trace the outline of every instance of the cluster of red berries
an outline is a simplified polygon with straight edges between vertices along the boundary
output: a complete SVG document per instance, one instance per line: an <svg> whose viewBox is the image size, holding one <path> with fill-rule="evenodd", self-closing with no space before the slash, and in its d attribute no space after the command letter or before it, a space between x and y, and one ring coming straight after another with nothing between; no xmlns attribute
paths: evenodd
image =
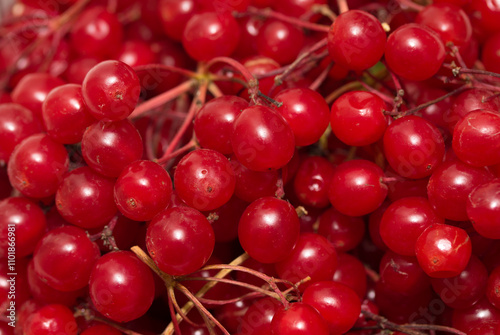
<svg viewBox="0 0 500 335"><path fill-rule="evenodd" d="M20 0L1 19L0 40L0 335L234 334L241 335L370 335L388 329L394 334L500 335L500 38L500 7L487 0L392 1L316 0L151 0Z"/></svg>

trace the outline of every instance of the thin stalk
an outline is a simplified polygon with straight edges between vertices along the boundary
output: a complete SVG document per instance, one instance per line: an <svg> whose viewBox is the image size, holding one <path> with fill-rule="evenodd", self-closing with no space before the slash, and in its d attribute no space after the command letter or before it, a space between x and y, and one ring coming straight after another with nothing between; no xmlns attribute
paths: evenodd
<svg viewBox="0 0 500 335"><path fill-rule="evenodd" d="M131 119L138 117L153 109L163 105L166 103L191 90L197 83L196 79L192 79L186 81L171 89L157 96L146 101L135 108L135 109L128 118Z"/></svg>
<svg viewBox="0 0 500 335"><path fill-rule="evenodd" d="M346 12L349 11L349 8L346 0L337 0L337 6L338 4L339 11L341 14Z"/></svg>
<svg viewBox="0 0 500 335"><path fill-rule="evenodd" d="M193 149L197 148L198 146L197 142L193 139L187 143L187 144L171 153L167 155L165 154L160 158L155 161L160 165L165 165L172 159L184 153Z"/></svg>
<svg viewBox="0 0 500 335"><path fill-rule="evenodd" d="M330 71L333 66L333 64L332 62L327 65L327 66L314 81L309 86L310 89L315 91L321 86L328 76L328 75Z"/></svg>
<svg viewBox="0 0 500 335"><path fill-rule="evenodd" d="M328 95L325 99L328 105L329 104L333 103L338 97L347 92L354 90L359 89L362 87L360 83L356 80L345 84L334 91Z"/></svg>
<svg viewBox="0 0 500 335"><path fill-rule="evenodd" d="M169 310L171 316L172 322L173 320L174 329L177 334L182 334L180 329L179 324L175 318L176 312L173 302L172 295L174 295L169 293L174 291L173 290L173 289L170 285L167 289L167 291L169 294L167 296L168 300ZM183 315L184 317L186 316L184 315Z"/></svg>
<svg viewBox="0 0 500 335"><path fill-rule="evenodd" d="M178 73L183 75L189 78L196 78L198 73L175 66L170 66L162 64L146 64L148 65L143 65L137 66L133 68L135 72L137 72L166 71Z"/></svg>
<svg viewBox="0 0 500 335"><path fill-rule="evenodd" d="M259 9L254 7L250 7L247 9L247 13L267 18L273 18L289 23L298 27L316 31L324 32L328 32L331 27L319 24L313 23L288 16L271 10L267 8L265 9Z"/></svg>
<svg viewBox="0 0 500 335"><path fill-rule="evenodd" d="M410 0L395 0L403 7L405 6L414 11L420 12L421 11L426 7L418 4L417 4Z"/></svg>

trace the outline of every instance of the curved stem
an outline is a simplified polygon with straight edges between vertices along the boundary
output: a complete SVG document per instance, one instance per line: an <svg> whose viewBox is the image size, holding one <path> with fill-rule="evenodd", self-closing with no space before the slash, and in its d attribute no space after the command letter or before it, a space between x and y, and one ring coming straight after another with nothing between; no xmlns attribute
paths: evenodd
<svg viewBox="0 0 500 335"><path fill-rule="evenodd" d="M178 323L175 317L176 309L174 305L175 298L173 292L173 288L174 287L170 286L167 289L167 294L169 309L172 321L173 321L174 328L176 333L178 334L182 334ZM184 318L187 316L181 314Z"/></svg>
<svg viewBox="0 0 500 335"><path fill-rule="evenodd" d="M198 145L194 139L190 139L192 140L182 147L167 155L165 154L160 158L155 161L160 165L164 165L167 164L170 160L190 150L198 147Z"/></svg>
<svg viewBox="0 0 500 335"><path fill-rule="evenodd" d="M163 105L166 103L191 90L197 83L195 79L191 79L186 81L171 89L159 95L144 102L135 108L135 109L128 118L130 119L138 117L151 110L158 107Z"/></svg>
<svg viewBox="0 0 500 335"><path fill-rule="evenodd" d="M417 4L410 0L395 0L403 7L405 6L414 11L420 12L421 11L426 7L418 4Z"/></svg>
<svg viewBox="0 0 500 335"><path fill-rule="evenodd" d="M346 12L349 11L348 5L346 0L337 0L337 6L338 4L339 11L341 14Z"/></svg>
<svg viewBox="0 0 500 335"><path fill-rule="evenodd" d="M189 110L184 121L165 151L164 155L162 157L171 155L170 154L174 151L187 130L191 124L196 114L203 105L205 101L208 84L208 81L202 80L199 88L192 102Z"/></svg>
<svg viewBox="0 0 500 335"><path fill-rule="evenodd" d="M316 91L321 86L328 76L329 73L333 66L333 64L331 61L327 66L314 81L309 86L310 89Z"/></svg>
<svg viewBox="0 0 500 335"><path fill-rule="evenodd" d="M247 13L248 13L268 18L274 18L294 25L299 27L304 28L311 30L323 32L329 32L330 27L325 25L317 24L305 21L282 14L278 12L273 11L267 8L265 9L259 9L254 7L250 7L247 9Z"/></svg>
<svg viewBox="0 0 500 335"><path fill-rule="evenodd" d="M197 298L201 297L213 287L217 282L209 282L199 290L195 295ZM248 254L244 253L232 261L229 265L239 265L245 262L249 258ZM182 311L186 314L194 307L193 301L189 301L182 307ZM173 334L173 323L171 322L162 333L161 335L169 335ZM233 270L225 269L218 272L214 277L223 278ZM177 321L182 321L182 317L177 313L176 318Z"/></svg>
<svg viewBox="0 0 500 335"><path fill-rule="evenodd" d="M183 75L189 78L194 78L198 75L195 72L178 67L165 65L163 64L148 64L146 65L140 65L133 68L135 72L153 72L166 71L178 73Z"/></svg>
<svg viewBox="0 0 500 335"><path fill-rule="evenodd" d="M365 315L368 318L373 320L377 322L380 327L380 328L385 329L404 332L405 334L414 335L428 335L424 333L416 330L413 330L409 329L403 325L400 325L390 321L387 319L381 316L371 312L365 310L361 310L361 313Z"/></svg>
<svg viewBox="0 0 500 335"><path fill-rule="evenodd" d="M325 99L328 105L329 104L333 103L338 97L347 92L354 90L359 89L362 87L360 83L356 80L345 84L334 91L328 95Z"/></svg>
<svg viewBox="0 0 500 335"><path fill-rule="evenodd" d="M233 59L229 57L215 57L207 63L206 68L207 69L208 69L216 63L224 63L229 65L241 73L250 86L252 82L255 82L256 80L255 76L242 64L234 59Z"/></svg>
<svg viewBox="0 0 500 335"><path fill-rule="evenodd" d="M427 330L445 332L457 335L466 335L468 334L457 329L445 326L426 324L406 324L402 326L405 327L412 329L423 330Z"/></svg>

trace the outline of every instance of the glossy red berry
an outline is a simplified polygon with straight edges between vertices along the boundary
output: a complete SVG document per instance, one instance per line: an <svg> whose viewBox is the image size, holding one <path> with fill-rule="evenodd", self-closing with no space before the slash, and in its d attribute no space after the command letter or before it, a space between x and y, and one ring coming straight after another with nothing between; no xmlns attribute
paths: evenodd
<svg viewBox="0 0 500 335"><path fill-rule="evenodd" d="M273 99L283 104L275 109L286 119L294 134L296 146L306 146L317 142L328 126L329 118L329 109L324 98L318 93L308 88L291 88L280 92Z"/></svg>
<svg viewBox="0 0 500 335"><path fill-rule="evenodd" d="M345 252L353 249L362 241L365 231L365 224L362 218L348 216L341 213L334 208L330 208L323 212L319 218L319 224L317 230L319 234L327 238L334 246L338 252Z"/></svg>
<svg viewBox="0 0 500 335"><path fill-rule="evenodd" d="M271 335L289 334L292 335L303 335L310 334L325 335L329 334L327 323L317 310L311 306L305 303L298 302L290 305L289 309L282 308L277 311L272 320L270 330L271 328Z"/></svg>
<svg viewBox="0 0 500 335"><path fill-rule="evenodd" d="M275 264L276 270L280 278L296 283L308 276L312 279L298 287L302 291L315 282L323 281L332 279L337 267L337 253L333 245L324 237L320 235L312 233L302 233L297 243L291 254L282 261Z"/></svg>
<svg viewBox="0 0 500 335"><path fill-rule="evenodd" d="M93 242L91 242L84 230L73 226L66 226L51 230L41 239L36 248L33 257L35 270L38 276L49 285L54 288L61 291L73 291L85 287L88 283L89 278L93 267L100 255L99 247Z"/></svg>
<svg viewBox="0 0 500 335"><path fill-rule="evenodd" d="M150 220L167 206L170 201L172 193L172 181L167 171L159 165L150 161L136 161L127 166L121 173L114 186L114 200L120 212L130 219L137 221L146 221Z"/></svg>
<svg viewBox="0 0 500 335"><path fill-rule="evenodd" d="M286 201L271 197L265 197L257 200L250 204L240 218L238 229L238 234L239 240L244 250L254 259L262 263L274 263L282 260L289 256L298 240L300 231L300 223L294 208Z"/></svg>
<svg viewBox="0 0 500 335"><path fill-rule="evenodd" d="M453 149L458 158L464 162L474 166L485 166L494 165L500 163L500 116L497 111L483 110L478 110L468 114L456 124L453 135Z"/></svg>
<svg viewBox="0 0 500 335"><path fill-rule="evenodd" d="M29 137L22 141L14 150L8 164L8 174L11 185L21 192L23 195L34 198L43 198L55 194L59 183L67 170L69 165L69 160L67 152L63 145L55 141L45 134L37 134Z"/></svg>
<svg viewBox="0 0 500 335"><path fill-rule="evenodd" d="M242 164L252 170L259 171L264 171L270 169L277 169L282 167L290 161L293 155L295 147L295 142L293 132L287 122L280 114L268 107L260 105L257 105L244 109L234 124L233 135L231 141L234 153L238 160Z"/></svg>
<svg viewBox="0 0 500 335"><path fill-rule="evenodd" d="M8 162L9 159L15 147L24 139L34 134L42 132L42 125L39 119L33 112L19 104L9 103L0 104L0 161Z"/></svg>
<svg viewBox="0 0 500 335"><path fill-rule="evenodd" d="M83 136L82 143L82 154L87 164L95 171L109 177L118 177L122 171L126 166L142 157L143 149L143 144L140 134L130 120L127 119L113 122L99 121L88 127Z"/></svg>
<svg viewBox="0 0 500 335"><path fill-rule="evenodd" d="M302 301L306 304L310 305L319 311L329 326L329 334L334 335L340 335L346 333L356 322L361 311L361 302L355 291L345 285L331 281L323 281L310 285L304 292Z"/></svg>
<svg viewBox="0 0 500 335"><path fill-rule="evenodd" d="M466 205L467 214L475 230L481 235L487 238L494 239L500 239L500 187L500 179L494 179L494 180L478 186L468 195Z"/></svg>
<svg viewBox="0 0 500 335"><path fill-rule="evenodd" d="M59 187L56 193L56 205L57 209L63 218L69 222L85 229L101 227L108 223L115 215L117 211L113 198L114 179L105 177L86 166L75 169L66 174Z"/></svg>
<svg viewBox="0 0 500 335"><path fill-rule="evenodd" d="M76 335L78 331L78 326L71 310L66 306L58 304L51 304L43 307L33 313L26 321L24 327L24 335L50 335L54 334L67 335Z"/></svg>
<svg viewBox="0 0 500 335"><path fill-rule="evenodd" d="M381 179L384 175L382 169L372 162L365 160L352 160L341 164L336 168L329 187L329 198L332 205L340 212L346 215L353 216L361 216L369 213L377 209L383 202L387 194L387 186L382 183Z"/></svg>
<svg viewBox="0 0 500 335"><path fill-rule="evenodd" d="M192 16L187 22L182 37L182 43L187 53L194 59L198 61L206 61L219 56L230 56L236 48L239 40L239 28L237 22L229 12L220 13L212 12L206 12Z"/></svg>
<svg viewBox="0 0 500 335"><path fill-rule="evenodd" d="M197 2L193 0L160 0L158 3L158 9L160 16L163 29L166 35L174 40L181 41L184 30L189 19L196 13L197 7Z"/></svg>
<svg viewBox="0 0 500 335"><path fill-rule="evenodd" d="M230 163L226 157L217 151L208 149L200 149L191 152L182 158L176 168L174 175L174 184L179 196L190 206L201 211L208 211L219 207L225 204L233 196L235 185L235 177Z"/></svg>
<svg viewBox="0 0 500 335"><path fill-rule="evenodd" d="M380 235L385 245L395 252L402 255L411 256L415 256L415 245L418 238L423 231L428 227L434 224L444 224L444 219L437 215L427 199L423 197L406 197L391 203L384 213L381 220L379 229Z"/></svg>
<svg viewBox="0 0 500 335"><path fill-rule="evenodd" d="M229 159L235 175L236 181L234 194L239 198L245 201L251 202L265 196L274 196L278 188L279 172L278 170L258 171L254 171L249 169L240 163L234 155Z"/></svg>
<svg viewBox="0 0 500 335"><path fill-rule="evenodd" d="M380 22L372 15L364 11L358 10L350 10L339 15L335 20L328 33L328 49L331 59L335 62L351 70L360 71L370 68L378 62L384 54L386 43L386 34Z"/></svg>
<svg viewBox="0 0 500 335"><path fill-rule="evenodd" d="M360 259L350 254L346 253L340 253L338 256L338 264L337 268L333 277L333 281L344 285L349 287L354 290L360 299L364 299L367 293L368 283L365 266L360 260Z"/></svg>
<svg viewBox="0 0 500 335"><path fill-rule="evenodd" d="M103 256L96 262L91 274L89 282L89 288L90 296L94 305L99 312L110 319L119 322L125 322L137 319L146 313L153 301L154 297L155 288L153 276L150 269L131 252L127 251L114 251Z"/></svg>
<svg viewBox="0 0 500 335"><path fill-rule="evenodd" d="M410 115L396 120L389 125L383 137L384 150L386 158L393 169L400 175L407 178L419 179L430 175L443 160L445 149L444 141L442 135L436 127L428 121L420 117Z"/></svg>
<svg viewBox="0 0 500 335"><path fill-rule="evenodd" d="M133 111L138 101L141 90L138 76L132 68L126 64L122 62L114 60L107 60L99 63L88 72L82 84L82 91L83 97L91 115L97 119L107 121L118 121L127 118Z"/></svg>
<svg viewBox="0 0 500 335"><path fill-rule="evenodd" d="M9 245L15 245L15 253L18 258L30 255L34 250L37 242L41 239L45 232L46 228L46 221L44 213L38 205L28 199L19 197L11 197L0 201L0 230L5 238L0 241L0 256L7 259L7 253Z"/></svg>
<svg viewBox="0 0 500 335"><path fill-rule="evenodd" d="M400 255L391 251L387 251L382 258L380 262L379 269L380 279L386 286L391 288L396 294L407 295L416 294L428 290L430 286L430 279L420 266L416 257L414 256L406 256Z"/></svg>
<svg viewBox="0 0 500 335"><path fill-rule="evenodd" d="M91 115L86 105L83 100L81 85L73 84L66 84L53 89L47 96L42 106L42 115L44 124L48 134L56 141L65 144L74 144L81 141L86 128L97 120Z"/></svg>
<svg viewBox="0 0 500 335"><path fill-rule="evenodd" d="M406 24L392 32L387 41L385 53L385 58L388 66L396 74L406 79L413 80L425 80L437 73L445 57L445 48L438 35L425 26L414 24Z"/></svg>
<svg viewBox="0 0 500 335"><path fill-rule="evenodd" d="M283 65L290 63L299 55L304 43L304 36L303 32L291 24L283 21L268 18L260 29L257 38L257 49L259 54L263 56L268 57Z"/></svg>
<svg viewBox="0 0 500 335"><path fill-rule="evenodd" d="M331 110L330 122L332 130L337 138L346 144L354 146L362 146L371 144L377 141L382 137L387 126L387 119L383 112L386 108L385 102L373 93L361 91L352 91L342 95L334 101Z"/></svg>
<svg viewBox="0 0 500 335"><path fill-rule="evenodd" d="M419 263L422 268L430 277L437 278L446 278L455 276L461 273L466 267L471 256L471 242L469 236L466 231L458 227L442 224L435 224L424 230L417 240L415 247L415 252Z"/></svg>
<svg viewBox="0 0 500 335"><path fill-rule="evenodd" d="M325 158L318 156L310 156L303 159L295 175L293 185L295 194L300 201L304 204L316 208L323 208L329 205L328 191L330 182L334 172L334 166Z"/></svg>
<svg viewBox="0 0 500 335"><path fill-rule="evenodd" d="M202 267L210 257L214 249L215 239L212 227L206 218L198 211L192 208L186 207L169 208L157 214L149 224L146 236L146 244L149 253L160 269L165 272L172 275L183 275L191 273Z"/></svg>
<svg viewBox="0 0 500 335"><path fill-rule="evenodd" d="M211 100L204 105L197 114L194 123L194 131L201 146L204 148L215 150L223 154L227 155L232 153L231 139L233 132L233 124L243 109L247 108L249 105L247 101L237 96L223 96Z"/></svg>

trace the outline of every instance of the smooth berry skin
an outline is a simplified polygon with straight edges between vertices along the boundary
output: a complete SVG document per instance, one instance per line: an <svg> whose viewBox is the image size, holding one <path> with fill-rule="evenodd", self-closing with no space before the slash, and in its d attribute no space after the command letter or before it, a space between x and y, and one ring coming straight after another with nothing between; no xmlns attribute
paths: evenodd
<svg viewBox="0 0 500 335"><path fill-rule="evenodd" d="M478 302L469 308L463 309L454 309L452 316L452 327L469 334L471 330L482 325L489 324L489 323L493 324L498 325L500 324L500 311L490 303L486 297L484 297Z"/></svg>
<svg viewBox="0 0 500 335"><path fill-rule="evenodd" d="M69 166L69 160L67 152L63 145L53 140L46 134L35 134L22 141L14 150L8 164L8 174L11 185L24 195L33 198L43 198L53 195L57 190L58 185Z"/></svg>
<svg viewBox="0 0 500 335"><path fill-rule="evenodd" d="M7 251L10 244L15 243L16 258L20 258L30 255L34 250L37 242L41 239L45 232L47 226L44 213L38 205L29 199L18 197L11 197L0 201L0 230L5 238L0 241L0 257L7 258Z"/></svg>
<svg viewBox="0 0 500 335"><path fill-rule="evenodd" d="M0 161L8 162L11 155L16 146L26 138L32 135L43 131L42 124L33 112L19 104L11 103L6 103L4 104L0 104Z"/></svg>
<svg viewBox="0 0 500 335"><path fill-rule="evenodd" d="M268 57L283 65L288 64L295 60L302 48L304 43L304 36L303 32L294 26L286 22L269 18L260 29L256 39L258 53L264 57Z"/></svg>
<svg viewBox="0 0 500 335"><path fill-rule="evenodd" d="M387 251L381 259L379 267L380 280L388 287L389 287L397 294L405 295L414 294L428 290L430 286L430 282L429 278L420 266L415 256L406 256L400 255L391 251Z"/></svg>
<svg viewBox="0 0 500 335"><path fill-rule="evenodd" d="M436 168L443 160L445 149L444 141L442 135L436 127L428 121L420 117L410 115L396 120L389 125L383 137L383 141L385 156L392 168L400 175L407 178L418 179L431 175Z"/></svg>
<svg viewBox="0 0 500 335"><path fill-rule="evenodd" d="M234 195L247 202L251 202L260 198L268 196L274 196L278 188L279 172L278 170L261 171L254 171L249 169L240 163L233 154L230 158L230 162L235 175L236 181Z"/></svg>
<svg viewBox="0 0 500 335"><path fill-rule="evenodd" d="M299 238L300 230L300 225L298 217L293 206L289 203L283 200L271 197L265 197L255 201L249 205L242 215L239 222L238 229L238 234L239 240L244 250L254 259L262 263L274 263L283 260L290 255Z"/></svg>
<svg viewBox="0 0 500 335"><path fill-rule="evenodd" d="M372 212L378 208L384 200L387 194L387 186L380 181L384 174L382 169L372 162L365 160L352 160L341 164L336 168L329 187L329 198L332 205L340 212L349 216L361 216Z"/></svg>
<svg viewBox="0 0 500 335"><path fill-rule="evenodd" d="M474 188L480 185L488 182L494 178L493 174L484 167L473 167L458 160L442 163L431 176L427 187L428 199L431 204L438 215L447 219L457 221L464 221L468 220L466 209L467 198Z"/></svg>
<svg viewBox="0 0 500 335"><path fill-rule="evenodd" d="M304 204L316 208L323 208L329 206L328 189L329 185L334 172L334 166L325 158L318 156L312 156L303 159L295 175L293 185L295 194L300 201Z"/></svg>
<svg viewBox="0 0 500 335"><path fill-rule="evenodd" d="M394 202L388 207L382 217L379 229L381 237L386 246L396 253L407 256L415 256L415 245L418 238L423 231L432 224L444 224L444 218L437 215L427 199L423 197L405 197Z"/></svg>
<svg viewBox="0 0 500 335"><path fill-rule="evenodd" d="M353 91L341 95L333 104L331 109L330 122L332 130L337 137L344 143L353 146L365 146L376 142L382 137L387 126L387 119L383 112L386 108L385 102L373 93L361 91Z"/></svg>
<svg viewBox="0 0 500 335"><path fill-rule="evenodd" d="M138 101L141 89L139 79L134 70L128 65L122 62L115 60L108 60L99 63L92 68L86 75L82 84L82 91L83 97L91 115L98 120L111 121L118 121L127 118L133 111Z"/></svg>
<svg viewBox="0 0 500 335"><path fill-rule="evenodd" d="M82 154L86 162L93 170L106 176L117 178L126 166L142 157L143 149L143 143L140 134L133 124L128 119L119 121L111 122L99 121L88 127L83 136L82 141Z"/></svg>
<svg viewBox="0 0 500 335"><path fill-rule="evenodd" d="M72 26L70 33L70 42L72 49L81 55L97 57L98 58L106 58L113 55L120 48L123 38L123 27L116 15L109 12L103 6L96 6L87 9L82 12Z"/></svg>
<svg viewBox="0 0 500 335"><path fill-rule="evenodd" d="M42 118L42 105L50 91L55 88L66 83L59 78L50 75L46 73L31 73L24 76L19 82L11 93L12 101L25 107L31 111L41 120Z"/></svg>
<svg viewBox="0 0 500 335"><path fill-rule="evenodd" d="M48 135L52 137L55 141L65 144L74 144L82 141L83 134L87 127L96 122L95 118L91 116L83 100L81 85L73 84L65 84L50 91L45 100L42 106L42 112L43 122Z"/></svg>
<svg viewBox="0 0 500 335"><path fill-rule="evenodd" d="M437 34L424 26L412 23L404 25L392 32L387 41L385 53L385 57L388 67L397 75L409 80L419 81L431 78L439 69L445 57L445 48Z"/></svg>
<svg viewBox="0 0 500 335"><path fill-rule="evenodd" d="M27 273L27 278L29 286L29 291L34 299L43 303L53 304L51 303L61 304L70 307L75 305L79 297L85 297L88 293L87 287L78 290L65 292L63 291L57 290L46 284L36 273L34 267L34 263L32 259L28 264Z"/></svg>
<svg viewBox="0 0 500 335"><path fill-rule="evenodd" d="M491 272L487 278L486 294L487 298L491 304L497 308L499 308L500 306L500 266L496 266Z"/></svg>
<svg viewBox="0 0 500 335"><path fill-rule="evenodd" d="M282 261L275 264L275 268L280 278L296 283L310 275L311 280L299 286L299 289L302 291L312 284L320 281L331 280L336 270L338 261L337 257L337 253L333 245L323 236L313 233L302 233L297 243L291 254Z"/></svg>
<svg viewBox="0 0 500 335"><path fill-rule="evenodd" d="M147 43L141 40L129 40L124 42L120 50L116 55L116 59L128 65L133 68L134 67L154 63L158 63L157 57L151 46Z"/></svg>
<svg viewBox="0 0 500 335"><path fill-rule="evenodd" d="M326 321L329 327L329 335L340 335L346 333L349 329L353 327L361 311L361 302L355 291L349 287L342 284L331 281L322 281L309 286L304 292L302 302L316 308Z"/></svg>
<svg viewBox="0 0 500 335"><path fill-rule="evenodd" d="M197 4L195 0L160 0L158 3L158 10L160 14L163 29L166 35L176 41L181 41L185 27L190 18L196 13L197 8Z"/></svg>
<svg viewBox="0 0 500 335"><path fill-rule="evenodd" d="M500 33L496 33L488 38L485 42L483 46L481 56L481 60L483 63L486 70L491 72L500 73L500 66L498 65L500 61L500 56L498 51L500 50Z"/></svg>
<svg viewBox="0 0 500 335"><path fill-rule="evenodd" d="M425 229L419 237L415 245L415 253L419 263L426 274L433 278L447 278L459 275L466 267L470 260L472 248L470 238L466 231L458 227L442 224L435 224Z"/></svg>
<svg viewBox="0 0 500 335"><path fill-rule="evenodd" d="M239 39L239 28L237 22L230 13L205 12L191 17L187 23L182 36L182 44L187 53L194 59L198 61L207 61L215 57L230 56L237 47Z"/></svg>
<svg viewBox="0 0 500 335"><path fill-rule="evenodd" d="M167 171L155 162L141 160L134 162L127 166L121 173L114 186L114 200L120 212L130 219L137 221L148 221L161 211L166 208L170 200L172 193L172 181Z"/></svg>
<svg viewBox="0 0 500 335"><path fill-rule="evenodd" d="M359 299L363 300L366 295L368 283L365 266L358 258L347 253L340 253L338 256L338 264L337 268L333 277L333 281L344 285L349 287L355 291Z"/></svg>
<svg viewBox="0 0 500 335"><path fill-rule="evenodd" d="M468 114L460 121L456 125L454 130L452 143L453 149L458 158L464 162L474 166L486 166L500 164L500 115L496 112L485 110L478 110Z"/></svg>
<svg viewBox="0 0 500 335"><path fill-rule="evenodd" d="M148 227L146 237L146 245L149 253L155 262L162 271L175 276L183 275L191 273L202 267L210 257L213 251L215 243L215 239L213 230L207 219L198 211L192 208L186 207L175 207L166 209L153 218Z"/></svg>
<svg viewBox="0 0 500 335"><path fill-rule="evenodd" d="M95 264L90 277L89 284L90 297L94 305L99 312L108 318L117 322L125 322L137 319L146 313L154 300L155 288L153 276L149 268L136 257L132 252L126 251L115 251L102 256Z"/></svg>
<svg viewBox="0 0 500 335"><path fill-rule="evenodd" d="M319 224L317 229L317 233L327 238L334 246L338 252L345 252L353 249L362 241L365 231L365 224L362 218L347 216L341 213L332 207L323 212L319 218Z"/></svg>
<svg viewBox="0 0 500 335"><path fill-rule="evenodd" d="M252 170L259 171L264 171L272 169L279 169L288 163L294 154L295 146L293 131L281 115L268 107L260 105L256 105L244 109L234 124L233 129L233 133L231 141L234 153L240 163Z"/></svg>
<svg viewBox="0 0 500 335"><path fill-rule="evenodd" d="M253 302L243 316L239 328L240 334L257 335L271 335L270 325L276 312L284 306L279 301L271 297L264 297Z"/></svg>
<svg viewBox="0 0 500 335"><path fill-rule="evenodd" d="M208 211L219 207L227 203L234 193L236 179L230 163L226 157L217 151L208 149L200 149L191 152L182 158L176 168L174 175L174 184L179 196L190 206L201 211Z"/></svg>
<svg viewBox="0 0 500 335"><path fill-rule="evenodd" d="M452 43L456 46L461 46L469 44L471 40L473 31L470 20L464 10L452 4L436 3L425 7L422 11L420 11L415 20L416 23L423 25L431 29L438 34L443 44Z"/></svg>
<svg viewBox="0 0 500 335"><path fill-rule="evenodd" d="M476 232L477 232L482 236L492 239L500 239L500 179L495 179L487 183L478 186L467 196L466 208L467 214Z"/></svg>
<svg viewBox="0 0 500 335"><path fill-rule="evenodd" d="M328 1L324 0L281 0L277 1L271 1L272 8L281 13L290 16L298 18L312 10L313 6L318 5L326 5ZM256 7L256 1L252 1L252 5Z"/></svg>
<svg viewBox="0 0 500 335"><path fill-rule="evenodd" d="M320 94L308 88L291 88L280 92L273 98L277 101L282 103L282 106L275 108L285 119L290 126L294 134L296 146L306 146L317 142L328 126L330 112L325 100Z"/></svg>
<svg viewBox="0 0 500 335"><path fill-rule="evenodd" d="M333 61L349 69L357 71L365 70L373 66L380 60L384 53L386 44L386 34L380 22L372 15L364 11L358 10L350 10L339 15L335 20L328 33L328 42L327 46L330 57Z"/></svg>
<svg viewBox="0 0 500 335"><path fill-rule="evenodd" d="M88 283L91 271L100 254L99 248L96 243L90 241L84 230L73 226L66 226L51 230L41 239L36 248L33 256L35 271L40 278L53 288L62 291L73 291L85 287Z"/></svg>
<svg viewBox="0 0 500 335"><path fill-rule="evenodd" d="M223 96L211 100L204 105L197 114L194 123L194 130L197 139L203 148L215 150L225 155L231 154L233 151L231 144L231 138L233 131L233 126L234 122L238 117L242 110L249 106L248 101L236 96Z"/></svg>
<svg viewBox="0 0 500 335"><path fill-rule="evenodd" d="M65 220L79 227L86 229L101 227L108 223L115 215L117 210L113 197L114 179L109 178L95 172L86 166L75 169L66 174L59 187L56 193L55 203L58 211Z"/></svg>
<svg viewBox="0 0 500 335"><path fill-rule="evenodd" d="M441 298L446 305L452 308L463 309L471 307L483 297L485 293L485 290L488 295L488 290L487 286L489 278L488 277L488 271L483 263L475 255L471 255L470 261L465 269L457 276L449 278L431 278L431 282L433 289Z"/></svg>
<svg viewBox="0 0 500 335"><path fill-rule="evenodd" d="M325 320L315 308L305 303L298 302L290 305L288 309L281 308L275 314L271 323L271 335L289 334L290 335L303 335L310 334L325 335L329 334L328 326Z"/></svg>
<svg viewBox="0 0 500 335"><path fill-rule="evenodd" d="M51 304L43 307L32 314L26 321L24 327L24 335L51 335L55 334L62 335L76 335L78 331L78 327L72 311L66 306L58 304Z"/></svg>

